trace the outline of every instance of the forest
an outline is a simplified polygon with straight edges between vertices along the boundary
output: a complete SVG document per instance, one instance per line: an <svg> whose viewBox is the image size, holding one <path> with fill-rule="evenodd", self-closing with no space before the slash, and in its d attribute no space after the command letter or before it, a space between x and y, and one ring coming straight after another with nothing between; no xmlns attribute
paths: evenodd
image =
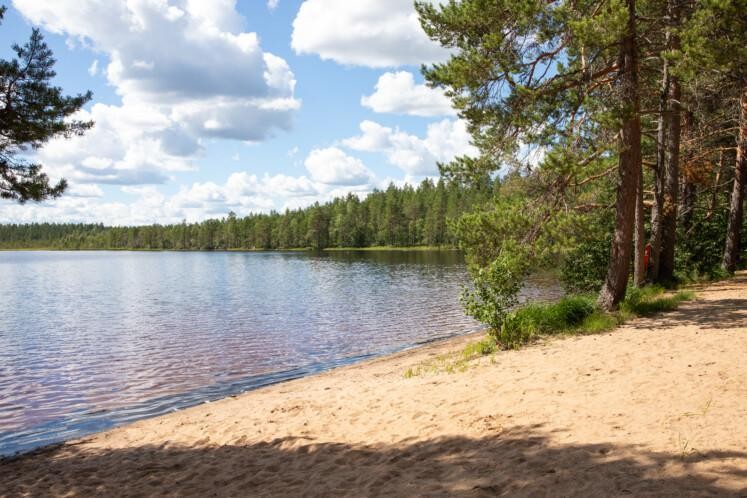
<svg viewBox="0 0 747 498"><path fill-rule="evenodd" d="M456 242L446 223L490 199L498 183L490 180L468 187L441 179L436 182L425 180L415 188L407 184L401 188L391 184L386 190L373 192L362 200L353 194L322 204L317 203L307 208L239 217L232 213L221 219L211 219L197 223L124 227L107 227L102 224L65 224L45 223L0 225L0 249L38 248L59 249L139 249L162 250L254 250L343 247L396 246L454 246Z"/></svg>

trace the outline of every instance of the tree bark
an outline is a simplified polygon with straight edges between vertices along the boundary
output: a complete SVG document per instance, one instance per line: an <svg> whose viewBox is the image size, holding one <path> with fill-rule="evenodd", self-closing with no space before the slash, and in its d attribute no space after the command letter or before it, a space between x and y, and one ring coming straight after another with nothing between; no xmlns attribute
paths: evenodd
<svg viewBox="0 0 747 498"><path fill-rule="evenodd" d="M677 223L678 190L680 153L681 123L680 101L681 95L679 82L676 77L672 77L669 92L668 104L670 111L670 118L668 124L665 165L664 172L664 187L662 195L661 230L661 243L658 272L656 282L669 282L673 279Z"/></svg>
<svg viewBox="0 0 747 498"><path fill-rule="evenodd" d="M651 252L648 278L652 281L658 280L662 233L662 216L664 197L666 148L668 124L671 116L667 105L669 92L670 81L668 60L664 59L663 65L661 89L659 101L659 119L657 131L655 185L655 201L651 213L651 237L650 242Z"/></svg>
<svg viewBox="0 0 747 498"><path fill-rule="evenodd" d="M636 0L627 0L628 13L627 32L621 41L620 54L620 80L621 102L628 105L623 121L620 136L621 149L619 159L617 188L615 226L607 275L598 299L598 304L604 310L614 310L625 295L630 268L637 191L641 169L641 137L637 31L636 26Z"/></svg>
<svg viewBox="0 0 747 498"><path fill-rule="evenodd" d="M744 186L747 174L747 86L742 91L740 102L739 130L734 174L727 229L727 233L722 268L728 272L735 272L739 260L739 255L741 248L741 231L743 219Z"/></svg>
<svg viewBox="0 0 747 498"><path fill-rule="evenodd" d="M664 169L662 175L662 185L660 221L660 244L655 282L668 282L672 280L674 273L674 263L677 223L678 187L680 164L681 116L681 91L678 78L671 74L667 92L667 109L668 113L664 162ZM680 39L677 32L680 22L680 0L668 0L667 5L668 26L666 36L666 46L669 51L677 51L680 47Z"/></svg>
<svg viewBox="0 0 747 498"><path fill-rule="evenodd" d="M639 174L636 198L635 222L634 237L634 286L641 287L645 284L646 280L645 247L645 216L643 200L644 200L643 191L643 173Z"/></svg>

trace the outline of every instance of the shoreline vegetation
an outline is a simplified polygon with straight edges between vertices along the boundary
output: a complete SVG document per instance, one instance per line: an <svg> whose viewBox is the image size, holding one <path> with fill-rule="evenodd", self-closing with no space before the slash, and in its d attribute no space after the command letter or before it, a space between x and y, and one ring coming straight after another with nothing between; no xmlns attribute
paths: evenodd
<svg viewBox="0 0 747 498"><path fill-rule="evenodd" d="M676 310L683 303L697 299L697 293L691 288L686 288L675 291L667 291L661 286L651 286L641 289L632 288L618 310L609 313L599 308L593 295L572 295L566 296L555 302L526 304L510 312L506 318L500 331L488 330L485 336L477 341L466 344L462 350L439 356L404 372L404 378L410 378L428 372L440 371L452 373L466 369L471 362L482 357L489 356L491 362L495 361L495 354L500 350L518 349L549 337L566 337L597 334L611 331L636 318L645 318L661 313Z"/></svg>
<svg viewBox="0 0 747 498"><path fill-rule="evenodd" d="M324 252L369 251L373 252L378 251L450 251L457 252L461 250L454 246L368 246L366 247L329 247L322 249L314 249L310 247L267 249L239 248L217 249L166 249L144 248L87 248L75 249L52 247L38 247L0 248L0 252L23 251L70 251L75 252L77 251L84 252L90 251L153 252L256 252L260 253L265 252L275 252L279 253L286 252Z"/></svg>
<svg viewBox="0 0 747 498"><path fill-rule="evenodd" d="M742 356L747 347L747 274L740 272L735 278L697 287L698 300L666 313L649 314L693 296L653 293L628 302L642 315L609 332L534 342L520 351L508 350L485 356L474 343L479 333L458 337L223 399L0 461L7 494L110 494L126 489L133 494L207 494L329 495L356 488L362 494L410 495L426 493L437 495L506 493L526 496L536 492L560 495L733 495L745 487L747 429L733 422L747 415L741 392L747 369ZM474 353L462 368L423 370L419 375L403 376L403 372L470 350ZM540 316L547 317L556 305L542 305Z"/></svg>

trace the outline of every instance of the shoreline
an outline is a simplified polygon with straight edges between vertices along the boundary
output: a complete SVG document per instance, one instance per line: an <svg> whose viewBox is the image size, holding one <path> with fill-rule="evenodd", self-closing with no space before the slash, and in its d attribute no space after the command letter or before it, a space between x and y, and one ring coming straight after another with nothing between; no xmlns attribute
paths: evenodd
<svg viewBox="0 0 747 498"><path fill-rule="evenodd" d="M460 252L459 248L446 246L367 246L365 247L328 247L323 249L301 248L264 249L244 248L214 249L166 249L144 248L59 248L49 247L27 248L0 248L0 252L118 252L165 252L188 253L286 253L290 252L297 253L305 252L310 253L341 252L388 252L421 251L426 252L430 251L437 252Z"/></svg>
<svg viewBox="0 0 747 498"><path fill-rule="evenodd" d="M0 461L0 471L8 476L6 494L112 494L325 495L556 495L741 496L747 488L747 430L742 422L747 416L747 364L747 275L743 272L733 279L714 283L698 290L698 299L672 312L632 321L608 333L547 339L517 351L504 351L473 361L463 373L433 372L405 379L405 370L459 348L484 332L454 337L197 406Z"/></svg>
<svg viewBox="0 0 747 498"><path fill-rule="evenodd" d="M66 445L142 421L171 415L203 405L241 396L282 384L310 378L355 366L408 354L413 351L449 343L461 345L484 336L486 330L478 330L466 333L459 333L405 345L376 353L342 358L324 363L312 363L281 371L246 378L235 381L224 388L220 385L207 385L192 391L175 394L171 396L143 401L143 405L155 403L161 404L173 398L176 406L161 414L148 416L123 423L109 420L109 418L89 420L83 422L87 425L95 424L104 427L96 430L86 431L78 435L61 440L53 440L47 443L5 454L0 453L0 463L22 458L29 455ZM220 394L207 395L199 401L179 405L179 399L197 392L212 392L220 390ZM120 412L130 412L135 406L125 406L114 410L114 415ZM60 421L59 425L66 427L67 432L75 429L65 426L66 421ZM229 388L233 386L238 386L237 391Z"/></svg>

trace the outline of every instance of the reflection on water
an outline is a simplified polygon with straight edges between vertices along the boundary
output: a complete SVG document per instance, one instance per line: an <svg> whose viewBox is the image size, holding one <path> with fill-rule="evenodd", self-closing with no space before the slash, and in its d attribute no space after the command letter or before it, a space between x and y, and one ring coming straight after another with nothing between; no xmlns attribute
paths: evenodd
<svg viewBox="0 0 747 498"><path fill-rule="evenodd" d="M421 251L361 252L322 253L0 252L0 454L13 453L183 407L443 337L475 330L478 324L463 315L458 300L459 289L468 280L458 253ZM529 285L525 292L540 297L556 290Z"/></svg>

